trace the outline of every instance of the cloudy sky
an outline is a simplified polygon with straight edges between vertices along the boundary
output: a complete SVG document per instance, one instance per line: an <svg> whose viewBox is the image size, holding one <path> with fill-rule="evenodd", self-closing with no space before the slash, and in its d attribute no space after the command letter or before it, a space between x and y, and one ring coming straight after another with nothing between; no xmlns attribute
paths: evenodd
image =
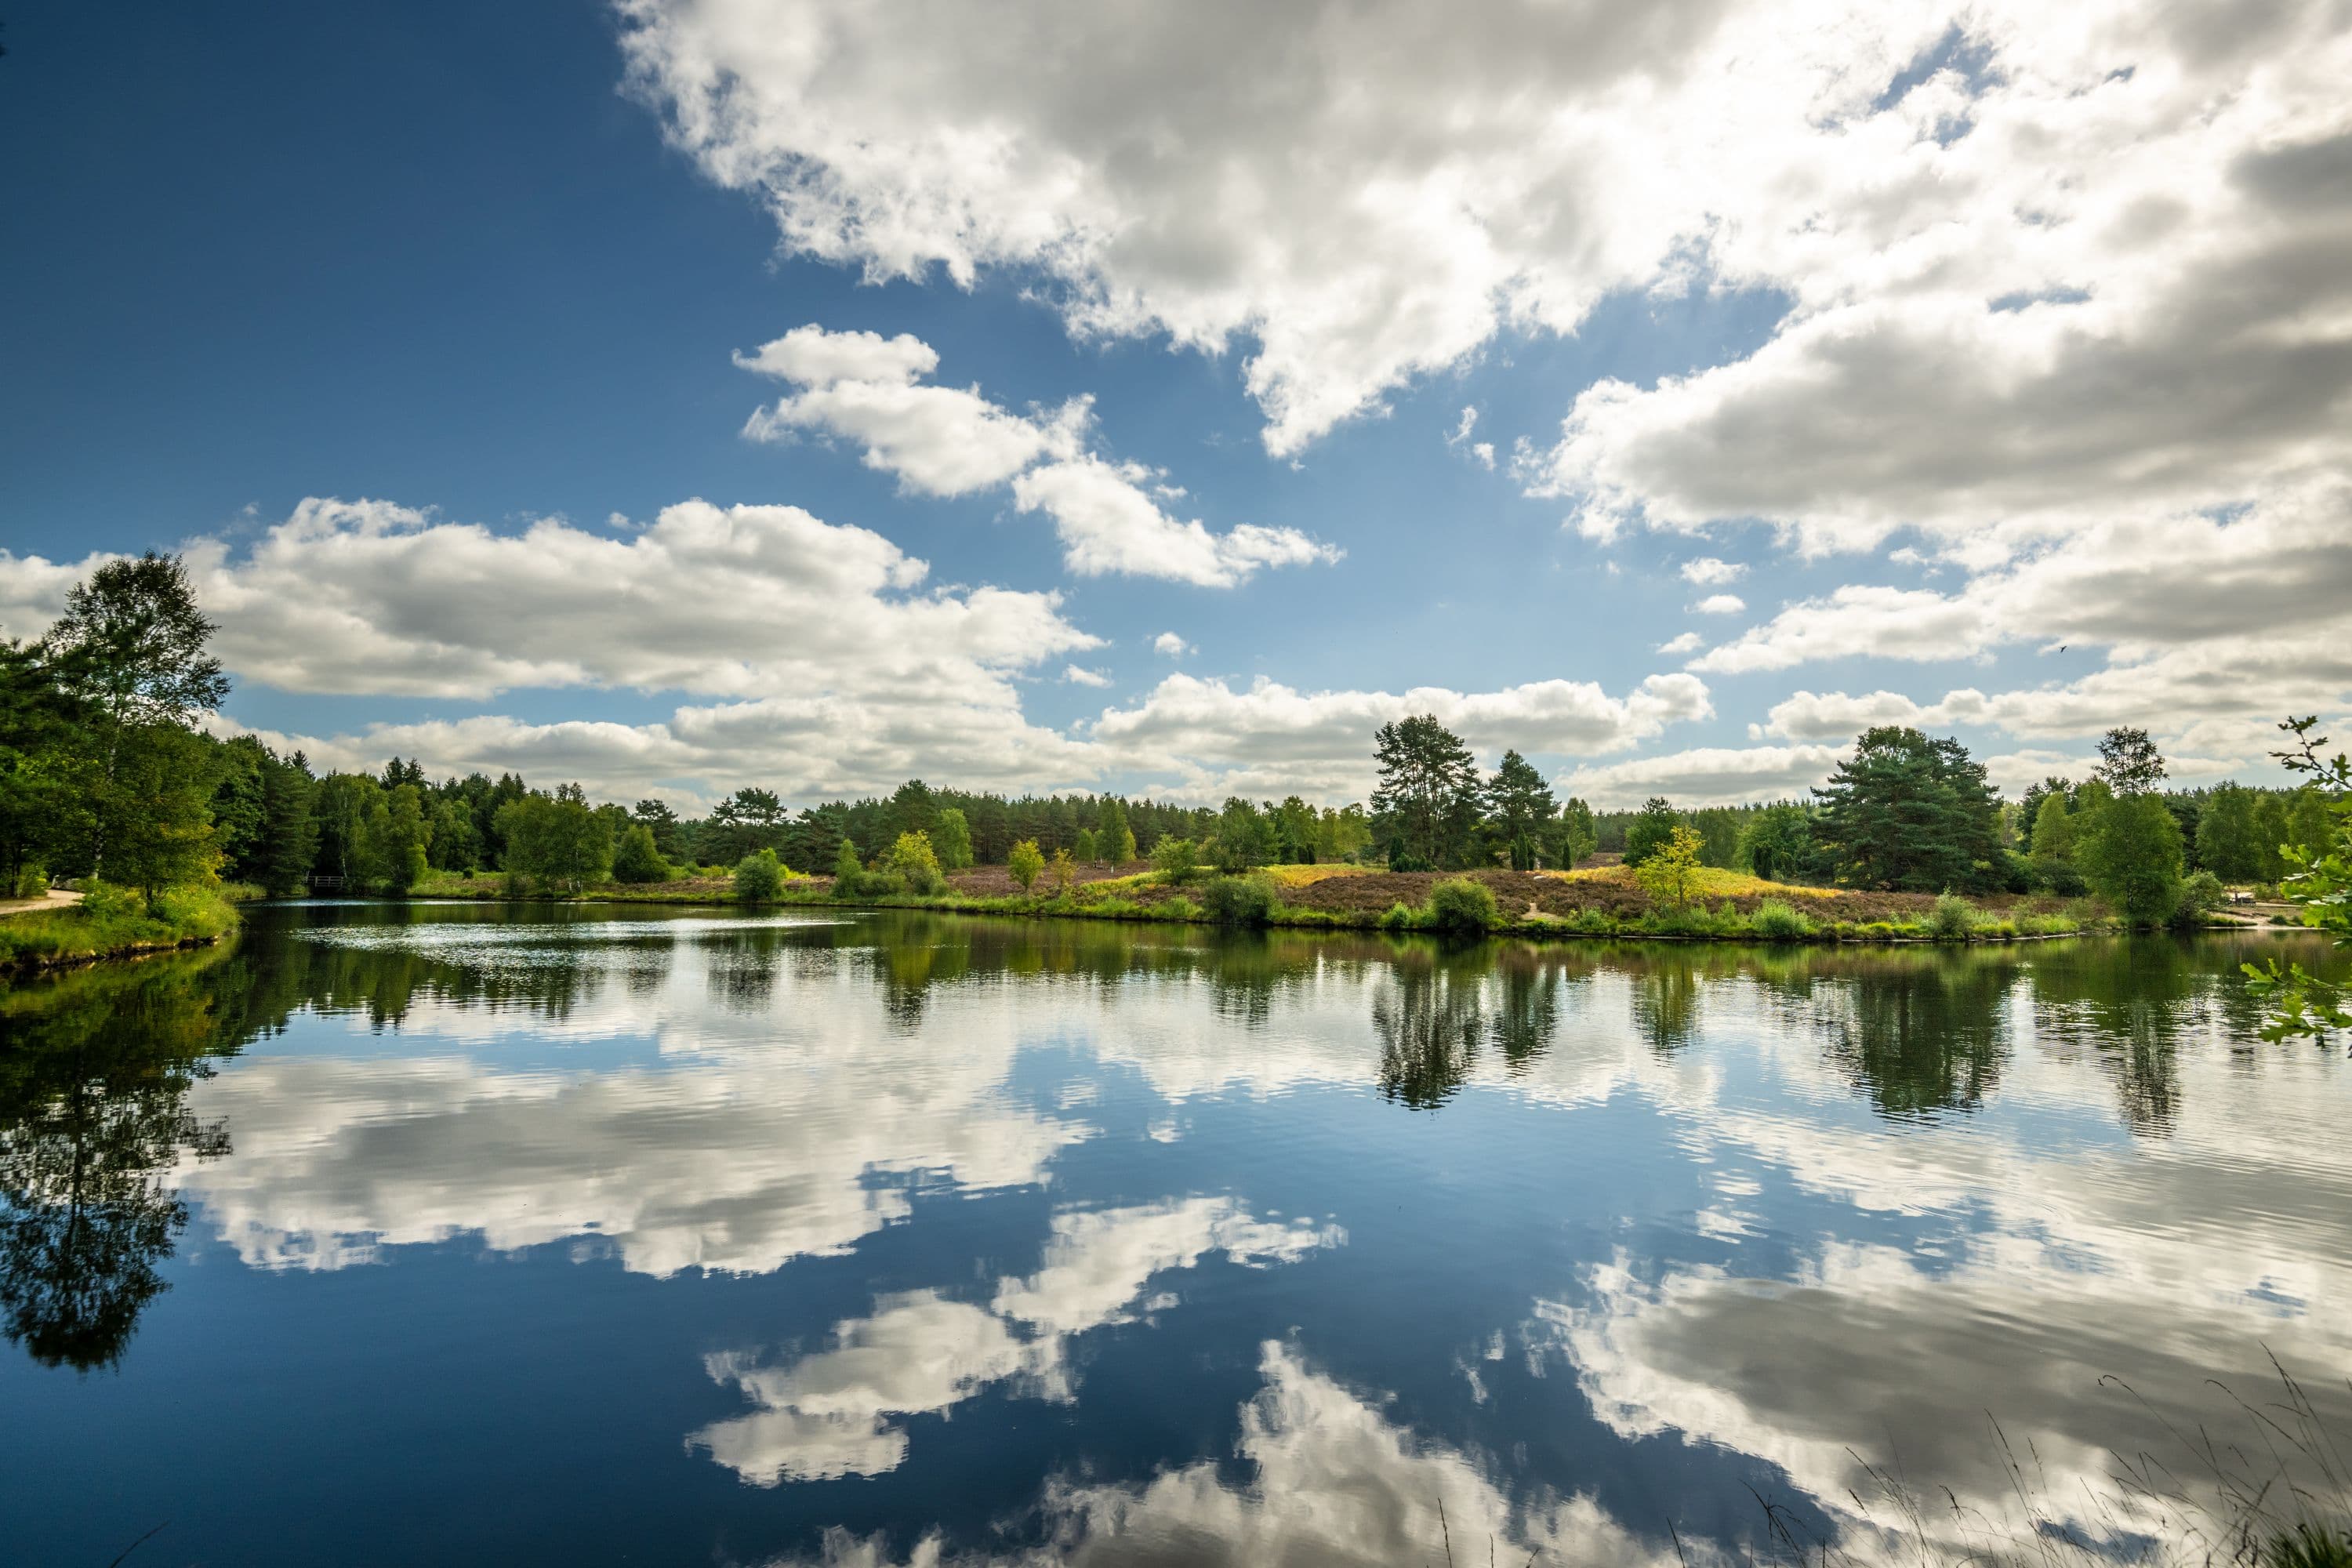
<svg viewBox="0 0 2352 1568"><path fill-rule="evenodd" d="M11 7L1 68L0 633L36 635L96 559L152 547L185 552L238 684L221 722L299 741L319 762L374 766L391 753L692 802L757 782L803 800L920 777L979 786L1360 797L1379 722L1432 710L1491 761L1514 745L1591 801L1753 799L1813 784L1859 727L1898 721L1962 736L2009 785L2073 766L2112 723L2155 730L2184 780L2263 778L2279 716L2352 711L2352 20L2342 0L1932 5L1874 0L1133 5L1114 0L633 0L387 9L254 5L207 15L49 4Z"/></svg>

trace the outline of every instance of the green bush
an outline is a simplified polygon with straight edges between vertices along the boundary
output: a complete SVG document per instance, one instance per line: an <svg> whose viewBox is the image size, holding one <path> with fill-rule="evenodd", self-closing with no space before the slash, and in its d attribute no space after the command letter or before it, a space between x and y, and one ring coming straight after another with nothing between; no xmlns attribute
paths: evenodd
<svg viewBox="0 0 2352 1568"><path fill-rule="evenodd" d="M110 919L133 913L139 909L141 901L135 892L119 885L101 881L92 878L86 882L77 911L84 917L96 920Z"/></svg>
<svg viewBox="0 0 2352 1568"><path fill-rule="evenodd" d="M19 899L40 898L47 889L48 884L44 868L37 865L26 865L17 873L13 889L13 897Z"/></svg>
<svg viewBox="0 0 2352 1568"><path fill-rule="evenodd" d="M1804 940L1814 932L1813 921L1784 900L1771 900L1762 902L1748 919L1749 930L1754 936L1769 942L1792 942Z"/></svg>
<svg viewBox="0 0 2352 1568"><path fill-rule="evenodd" d="M946 884L936 852L927 831L901 832L881 868L896 876L908 890L925 896L935 896L946 890Z"/></svg>
<svg viewBox="0 0 2352 1568"><path fill-rule="evenodd" d="M1211 920L1223 926L1263 926L1270 923L1276 901L1276 889L1271 879L1261 876L1218 876L1208 882L1202 891L1202 904Z"/></svg>
<svg viewBox="0 0 2352 1568"><path fill-rule="evenodd" d="M1164 835L1154 846L1150 858L1154 869L1168 882L1172 884L1184 882L1197 874L1200 867L1199 847L1190 838Z"/></svg>
<svg viewBox="0 0 2352 1568"><path fill-rule="evenodd" d="M1440 881L1431 889L1426 906L1429 923L1436 929L1459 935L1482 935L1500 923L1501 916L1493 889L1470 878L1454 878Z"/></svg>
<svg viewBox="0 0 2352 1568"><path fill-rule="evenodd" d="M2199 870L2185 879L2170 920L2172 925L2179 929L2193 929L2204 924L2212 912L2226 902L2226 892L2219 878L2210 870Z"/></svg>
<svg viewBox="0 0 2352 1568"><path fill-rule="evenodd" d="M1398 931L1415 929L1421 922L1421 913L1402 901L1394 902L1379 919L1378 924L1382 930Z"/></svg>
<svg viewBox="0 0 2352 1568"><path fill-rule="evenodd" d="M1964 899L1948 891L1938 897L1927 920L1927 930L1935 940L1948 942L1967 940L1979 924L1976 910Z"/></svg>
<svg viewBox="0 0 2352 1568"><path fill-rule="evenodd" d="M737 865L733 876L733 896L738 902L764 903L774 901L782 891L784 879L783 866L772 848L763 848L755 854L747 856Z"/></svg>
<svg viewBox="0 0 2352 1568"><path fill-rule="evenodd" d="M614 880L625 884L648 884L668 881L675 873L660 856L649 826L634 822L623 833L614 850L612 873Z"/></svg>

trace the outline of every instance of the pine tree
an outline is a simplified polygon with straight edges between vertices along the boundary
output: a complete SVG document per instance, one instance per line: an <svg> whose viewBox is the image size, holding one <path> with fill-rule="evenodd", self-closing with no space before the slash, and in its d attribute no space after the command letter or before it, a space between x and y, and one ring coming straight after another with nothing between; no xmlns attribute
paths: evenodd
<svg viewBox="0 0 2352 1568"><path fill-rule="evenodd" d="M1871 729L1859 737L1853 755L1841 763L1828 784L1813 792L1822 805L1812 829L1843 881L1856 886L1915 891L1980 889L1993 882L2000 862L1998 797L1978 764L1956 739L1931 740L1915 729L1890 726Z"/></svg>
<svg viewBox="0 0 2352 1568"><path fill-rule="evenodd" d="M1480 779L1473 757L1459 739L1429 713L1384 723L1375 733L1379 782L1370 803L1385 836L1395 845L1391 863L1401 868L1446 868L1461 864L1476 816Z"/></svg>

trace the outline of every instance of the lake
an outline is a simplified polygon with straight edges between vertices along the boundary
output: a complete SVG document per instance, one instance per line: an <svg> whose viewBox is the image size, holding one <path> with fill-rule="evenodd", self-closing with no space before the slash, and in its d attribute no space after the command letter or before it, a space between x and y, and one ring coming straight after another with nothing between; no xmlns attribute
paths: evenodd
<svg viewBox="0 0 2352 1568"><path fill-rule="evenodd" d="M2286 1366L2337 1435L2352 1436L2352 1069L2340 1047L2263 1044L2236 964L2273 952L2342 970L2305 937L2094 940L1967 949L1478 944L892 914L738 916L725 910L328 903L256 908L235 943L1 990L0 1558L49 1564L146 1563L1672 1563L1796 1540L2155 1532L2178 1523L2132 1481L2165 1465L2193 1506L2210 1489L2181 1441L2198 1426L2246 1446Z"/></svg>

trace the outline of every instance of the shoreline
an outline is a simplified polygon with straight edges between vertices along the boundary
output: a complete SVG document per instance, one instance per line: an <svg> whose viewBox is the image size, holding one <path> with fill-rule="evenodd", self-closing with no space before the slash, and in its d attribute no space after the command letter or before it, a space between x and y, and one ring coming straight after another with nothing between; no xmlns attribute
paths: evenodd
<svg viewBox="0 0 2352 1568"><path fill-rule="evenodd" d="M1050 895L980 896L954 893L835 900L827 885L757 902L737 900L721 883L688 888L607 886L574 893L513 896L487 878L478 889L461 890L440 885L407 895L404 902L530 902L726 907L740 910L830 910L839 911L905 911L1031 920L1069 920L1214 928L1222 923L1182 891L1145 902L1116 896L1092 900ZM1767 935L1745 929L1747 915L1722 916L1696 906L1680 920L1629 919L1595 913L1583 919L1538 914L1500 919L1475 931L1455 931L1453 934L1536 941L1684 942L1765 946L1804 945L1991 945L2133 933L2108 916L2076 921L2063 929L2021 930L1994 911L1977 910L1979 926L1962 934L1938 934L1920 921L1810 920L1810 929ZM1237 929L1447 934L1424 910L1370 912L1309 908L1282 903L1278 899L1265 919L1250 921ZM2182 934L2240 932L2293 934L2306 928L2222 920L2193 927Z"/></svg>

